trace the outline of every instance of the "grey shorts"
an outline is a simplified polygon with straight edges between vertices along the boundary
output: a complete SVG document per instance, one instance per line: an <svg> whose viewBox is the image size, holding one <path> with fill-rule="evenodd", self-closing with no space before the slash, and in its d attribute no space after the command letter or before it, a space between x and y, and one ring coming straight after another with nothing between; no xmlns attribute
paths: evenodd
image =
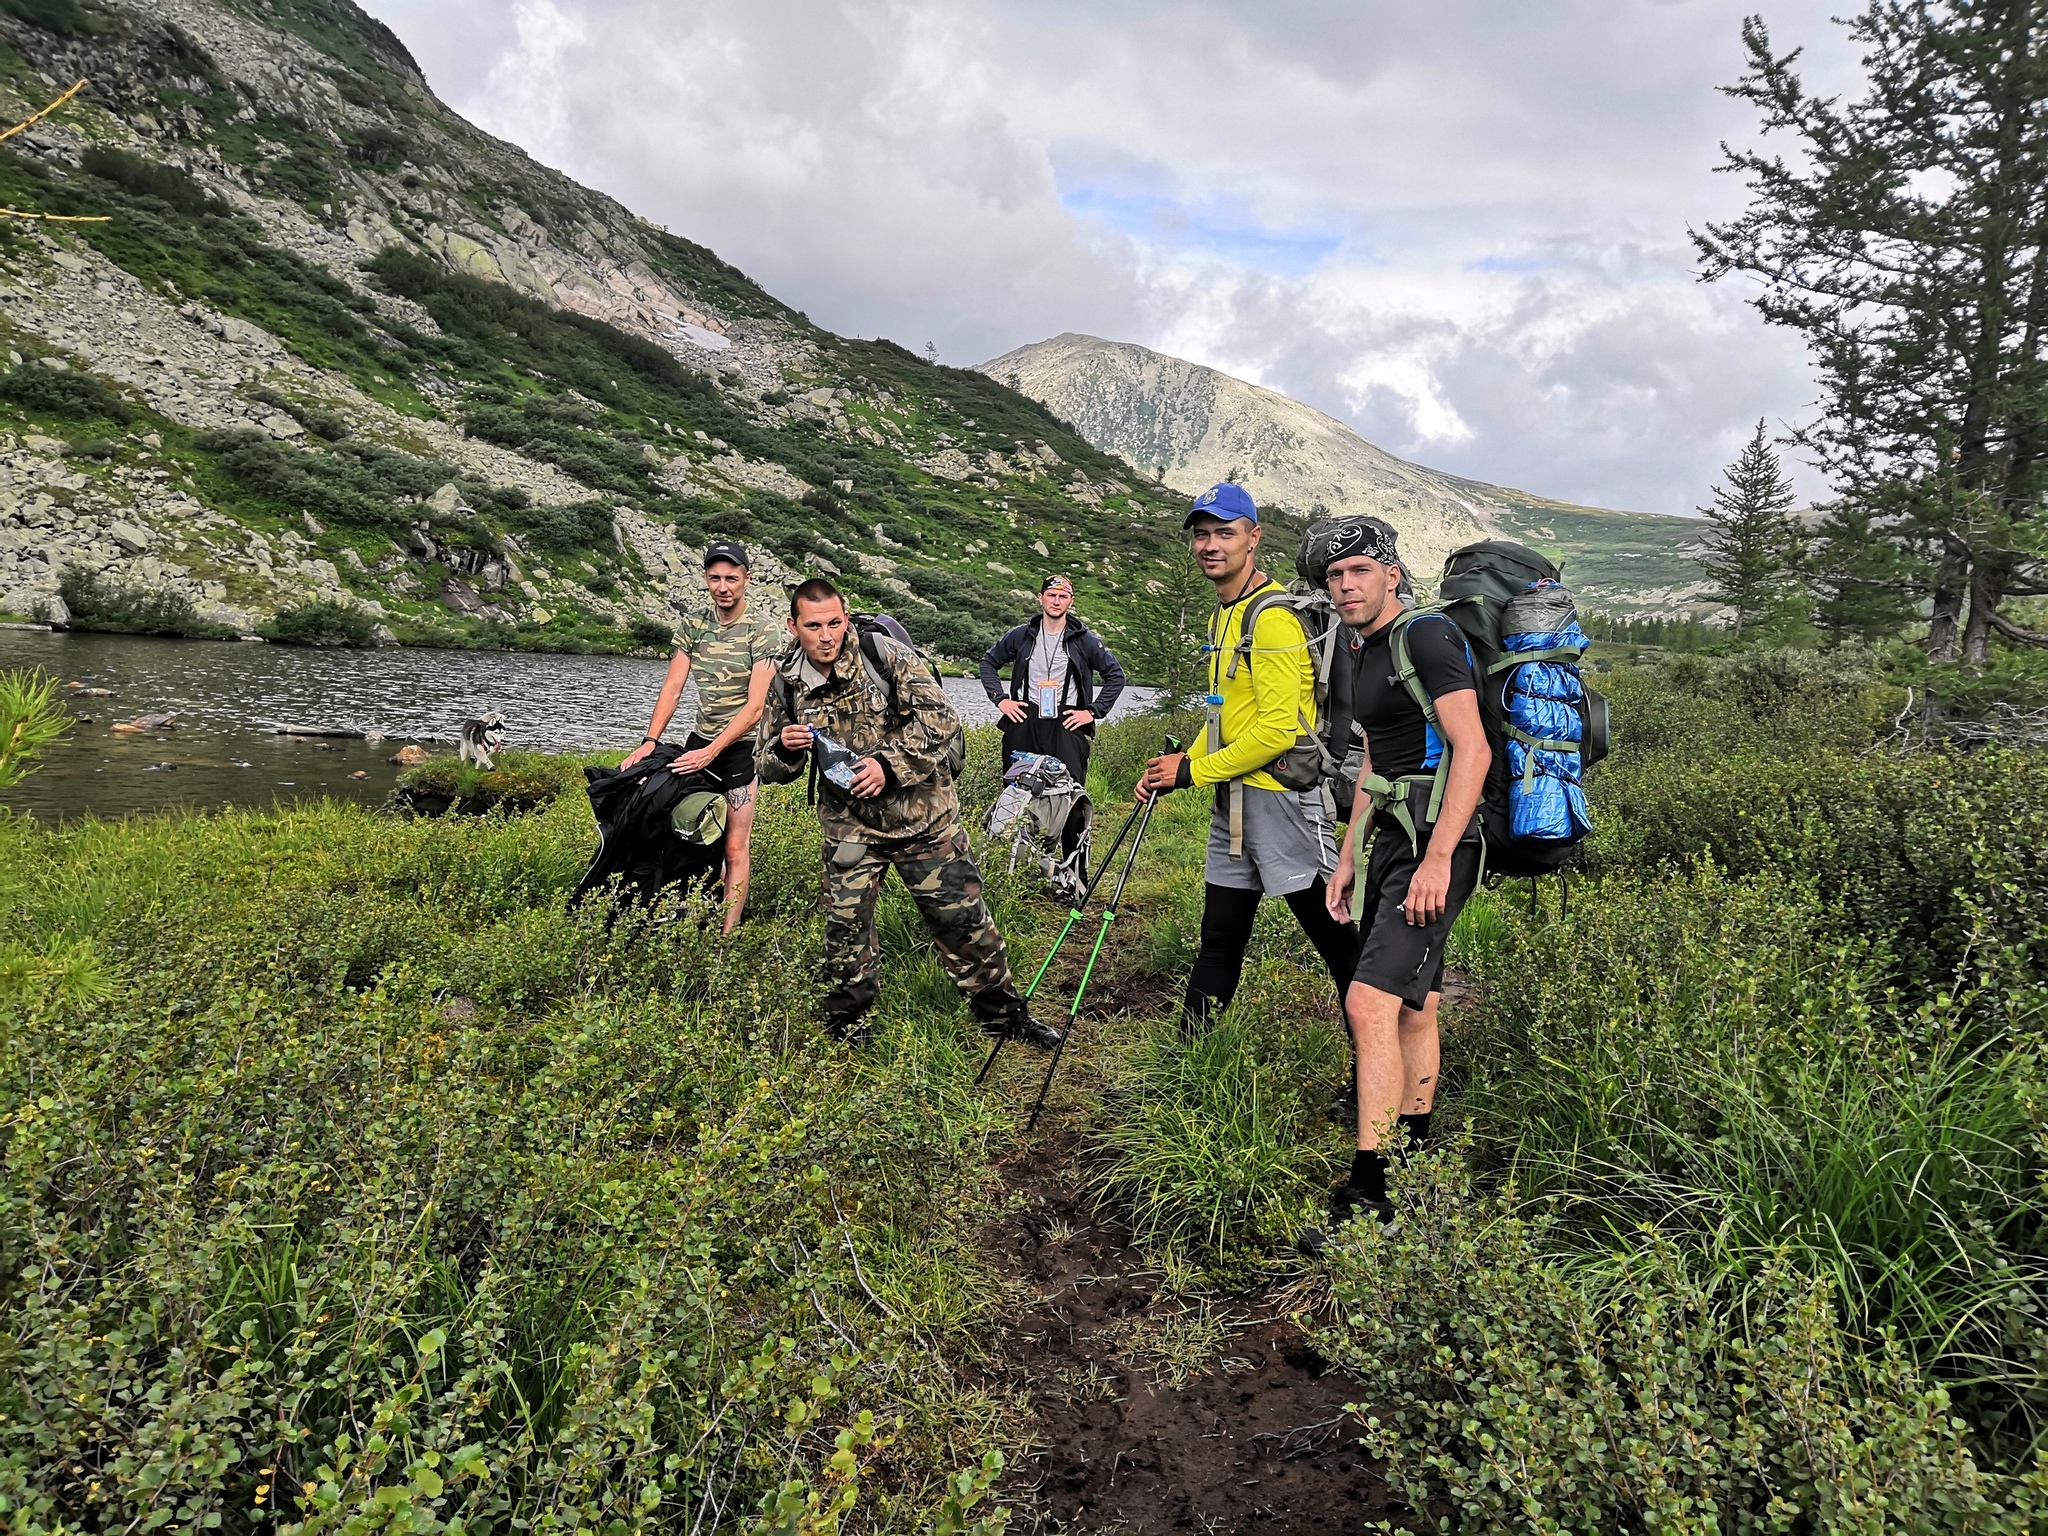
<svg viewBox="0 0 2048 1536"><path fill-rule="evenodd" d="M1243 846L1240 858L1231 859L1227 788L1217 789L1205 860L1205 882L1222 887L1260 891L1283 897L1309 888L1319 877L1326 878L1335 870L1337 859L1334 825L1320 790L1274 792L1247 785L1243 790Z"/></svg>

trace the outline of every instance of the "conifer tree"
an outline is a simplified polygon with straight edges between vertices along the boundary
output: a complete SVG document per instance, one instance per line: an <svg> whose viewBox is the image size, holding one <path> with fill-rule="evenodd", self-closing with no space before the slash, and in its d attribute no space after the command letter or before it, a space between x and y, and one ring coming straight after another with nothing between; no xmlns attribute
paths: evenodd
<svg viewBox="0 0 2048 1536"><path fill-rule="evenodd" d="M1797 496L1769 442L1764 421L1760 418L1753 437L1724 472L1724 483L1713 488L1711 505L1699 509L1710 525L1700 561L1721 601L1734 611L1734 633L1738 638L1758 619L1778 608L1788 592L1795 540L1787 515Z"/></svg>
<svg viewBox="0 0 2048 1536"><path fill-rule="evenodd" d="M1930 605L1929 658L1984 664L1992 635L2048 646L2048 634L2025 631L2000 610L2007 599L2048 593L2048 59L2048 0L1872 0L1846 24L1863 53L1865 89L1846 98L1809 95L1797 71L1798 51L1779 56L1760 17L1743 23L1749 70L1727 93L1759 108L1763 132L1789 139L1790 155L1725 148L1723 168L1744 177L1752 198L1741 218L1693 234L1707 280L1738 274L1759 280L1754 305L1767 321L1798 331L1809 344L1822 388L1821 412L1792 438L1832 480L1839 540L1860 531L1899 557L1862 560L1902 598Z"/></svg>

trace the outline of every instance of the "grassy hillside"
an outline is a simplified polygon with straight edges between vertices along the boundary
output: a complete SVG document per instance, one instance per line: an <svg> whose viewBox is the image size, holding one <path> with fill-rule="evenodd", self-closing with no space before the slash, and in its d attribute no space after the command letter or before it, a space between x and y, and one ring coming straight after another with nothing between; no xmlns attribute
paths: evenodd
<svg viewBox="0 0 2048 1536"><path fill-rule="evenodd" d="M291 115L234 72L248 57L216 58L165 14L81 1L61 10L19 6L0 15L0 77L24 103L46 92L31 71L63 68L91 76L93 91L44 143L0 150L0 200L48 212L109 214L108 223L0 231L0 256L25 275L47 273L73 240L106 259L152 299L260 326L317 375L278 370L223 387L227 407L293 416L305 431L196 430L189 415L103 377L92 391L95 329L118 330L116 314L82 314L84 347L0 321L5 339L31 368L45 355L70 364L77 390L58 401L37 375L1 391L0 423L72 444L68 466L116 498L159 479L272 540L322 525L300 555L332 561L349 592L381 603L402 636L444 643L630 645L605 612L667 581L612 531L612 508L635 508L688 548L718 536L755 540L797 573L834 570L864 604L896 610L937 650L964 657L979 651L1055 567L1075 577L1086 610L1115 629L1174 546L1170 504L1026 398L975 372L938 367L887 341L847 340L815 328L704 249L645 224L464 124L429 97L391 34L350 5L298 0L251 10L205 6L225 36L301 80L285 43L310 44L342 107L324 118ZM594 317L582 267L561 276L570 307L462 269L465 250L442 225L487 233L534 219L594 242L750 338L746 367L654 334L638 320ZM503 618L465 616L444 599L447 582L508 551L569 580L542 603L508 599ZM419 427L436 421L515 456L560 493L546 500L443 460ZM383 248L336 265L280 232L359 227L367 219L388 233ZM194 550L191 569L258 603L261 572L212 567ZM467 511L428 511L431 491L455 483ZM433 553L408 557L409 529L429 521Z"/></svg>
<svg viewBox="0 0 2048 1536"><path fill-rule="evenodd" d="M1566 580L1591 610L1618 616L1637 614L1680 617L1713 609L1712 599L1702 591L1705 578L1695 558L1703 527L1700 520L1611 511L1535 500L1509 505L1500 515L1504 533L1542 551L1561 566Z"/></svg>

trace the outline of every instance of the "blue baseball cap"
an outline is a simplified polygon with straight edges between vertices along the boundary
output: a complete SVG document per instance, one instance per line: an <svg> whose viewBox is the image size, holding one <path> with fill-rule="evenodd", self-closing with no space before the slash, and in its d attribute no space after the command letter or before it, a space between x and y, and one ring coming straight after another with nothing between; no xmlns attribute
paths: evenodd
<svg viewBox="0 0 2048 1536"><path fill-rule="evenodd" d="M1256 525L1258 521L1257 508L1250 494L1241 486L1231 482L1221 482L1209 488L1196 497L1183 522L1183 530L1191 528L1197 516L1207 515L1223 521L1248 519Z"/></svg>

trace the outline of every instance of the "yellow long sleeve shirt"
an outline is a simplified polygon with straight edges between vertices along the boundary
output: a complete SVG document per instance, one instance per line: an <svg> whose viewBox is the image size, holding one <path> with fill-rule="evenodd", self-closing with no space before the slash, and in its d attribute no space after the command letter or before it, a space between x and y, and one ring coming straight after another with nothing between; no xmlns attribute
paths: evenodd
<svg viewBox="0 0 2048 1536"><path fill-rule="evenodd" d="M1190 774L1194 785L1212 785L1239 778L1252 787L1278 791L1284 787L1262 769L1288 750L1302 733L1304 719L1311 728L1316 720L1314 667L1300 621L1291 610L1268 604L1255 622L1249 666L1240 661L1234 678L1227 674L1241 636L1243 615L1260 592L1279 590L1279 583L1270 582L1218 608L1209 623L1209 692L1221 696L1221 749L1211 752L1208 731L1204 729L1191 753Z"/></svg>

